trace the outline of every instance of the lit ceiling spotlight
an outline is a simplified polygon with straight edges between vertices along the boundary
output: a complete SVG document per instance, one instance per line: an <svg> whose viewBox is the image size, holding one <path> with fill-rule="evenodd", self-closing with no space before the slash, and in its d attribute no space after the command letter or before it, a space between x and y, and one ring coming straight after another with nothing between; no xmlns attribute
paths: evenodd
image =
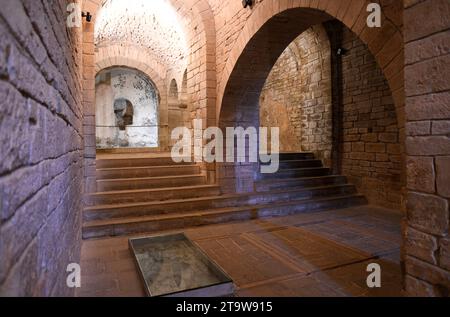
<svg viewBox="0 0 450 317"><path fill-rule="evenodd" d="M90 12L82 12L82 18L85 18L87 22L91 22L92 20L92 14L91 16Z"/></svg>
<svg viewBox="0 0 450 317"><path fill-rule="evenodd" d="M253 4L253 0L242 0L242 3L244 8L251 7Z"/></svg>

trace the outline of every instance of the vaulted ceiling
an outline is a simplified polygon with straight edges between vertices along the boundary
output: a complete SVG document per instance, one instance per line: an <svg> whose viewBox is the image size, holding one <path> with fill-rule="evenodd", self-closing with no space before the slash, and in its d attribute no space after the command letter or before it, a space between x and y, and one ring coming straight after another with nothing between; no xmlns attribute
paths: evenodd
<svg viewBox="0 0 450 317"><path fill-rule="evenodd" d="M97 47L102 47L115 44L136 46L158 59L158 62L165 64L169 68L178 68L182 71L186 67L189 51L184 30L177 13L168 0L132 0L128 1L118 0L106 0L103 4L95 24L95 43Z"/></svg>

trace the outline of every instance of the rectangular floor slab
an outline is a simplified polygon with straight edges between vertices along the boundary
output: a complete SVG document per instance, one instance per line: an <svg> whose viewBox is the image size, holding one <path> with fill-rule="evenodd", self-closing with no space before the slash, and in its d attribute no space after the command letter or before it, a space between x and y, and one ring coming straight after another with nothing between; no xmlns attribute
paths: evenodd
<svg viewBox="0 0 450 317"><path fill-rule="evenodd" d="M167 296L171 297L178 296L186 296L190 297L203 296L225 296L233 294L234 290L233 284L230 278L183 234L172 234L145 238L131 239L129 241L130 248L135 258L140 273L143 279L148 296Z"/></svg>

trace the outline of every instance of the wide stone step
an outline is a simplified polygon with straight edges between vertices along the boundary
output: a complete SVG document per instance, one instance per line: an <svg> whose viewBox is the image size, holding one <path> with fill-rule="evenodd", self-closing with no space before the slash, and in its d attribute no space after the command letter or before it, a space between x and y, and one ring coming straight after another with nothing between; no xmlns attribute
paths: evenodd
<svg viewBox="0 0 450 317"><path fill-rule="evenodd" d="M190 186L201 185L205 185L206 181L206 177L202 175L197 174L195 175L169 176L159 177L135 178L117 179L113 179L97 180L97 191L101 192L110 191L124 190L141 189L149 189L162 188L175 187Z"/></svg>
<svg viewBox="0 0 450 317"><path fill-rule="evenodd" d="M367 204L365 197L360 195L335 196L336 197L287 202L272 204L264 204L230 208L225 208L202 211L195 211L187 213L181 213L141 217L133 217L101 220L86 222L83 226L83 238L85 239L146 233L150 234L156 232L168 230L176 230L199 226L222 223L280 216L285 216L300 213L315 212L329 210L333 210Z"/></svg>
<svg viewBox="0 0 450 317"><path fill-rule="evenodd" d="M320 160L288 160L284 161L280 161L279 165L280 169L290 169L305 168L318 167L322 167L322 161ZM267 163L268 164L263 164L265 165L269 164Z"/></svg>
<svg viewBox="0 0 450 317"><path fill-rule="evenodd" d="M115 168L97 169L96 174L97 180L106 179L119 179L134 178L157 177L167 176L186 175L191 175L200 174L200 167L197 165L174 165L172 166L153 166L137 167Z"/></svg>
<svg viewBox="0 0 450 317"><path fill-rule="evenodd" d="M310 168L288 169L285 170L281 169L278 172L274 173L265 174L261 174L261 179L272 179L293 178L304 177L325 176L330 175L330 169L328 168L319 167L317 168Z"/></svg>
<svg viewBox="0 0 450 317"><path fill-rule="evenodd" d="M347 183L347 179L345 176L335 175L331 175L327 176L305 178L279 179L262 180L255 183L255 187L256 191L261 192L284 189L300 187L314 187L336 185L343 185Z"/></svg>
<svg viewBox="0 0 450 317"><path fill-rule="evenodd" d="M152 157L127 157L121 158L119 155L117 158L97 159L96 162L96 169L118 168L135 167L160 166L186 165L195 165L195 163L184 162L178 163L174 162L170 156Z"/></svg>
<svg viewBox="0 0 450 317"><path fill-rule="evenodd" d="M132 217L145 216L174 213L184 213L196 210L206 210L218 208L224 208L248 205L267 204L283 201L305 200L320 197L355 194L357 189L352 185L340 185L338 186L333 186L303 189L299 189L287 191L278 191L262 193L237 194L196 198L158 202L109 205L90 207L86 208L83 215L84 221L107 219L125 217Z"/></svg>
<svg viewBox="0 0 450 317"><path fill-rule="evenodd" d="M166 188L132 190L102 192L91 194L86 197L86 202L88 206L99 205L103 205L125 203L148 202L153 201L163 201L173 199L177 199L196 198L206 196L216 196L220 195L221 191L219 186L211 185L201 185L199 186L190 186Z"/></svg>
<svg viewBox="0 0 450 317"><path fill-rule="evenodd" d="M305 152L300 152L298 153L280 153L279 155L279 159L280 161L293 160L311 160L315 158L314 154L313 153Z"/></svg>

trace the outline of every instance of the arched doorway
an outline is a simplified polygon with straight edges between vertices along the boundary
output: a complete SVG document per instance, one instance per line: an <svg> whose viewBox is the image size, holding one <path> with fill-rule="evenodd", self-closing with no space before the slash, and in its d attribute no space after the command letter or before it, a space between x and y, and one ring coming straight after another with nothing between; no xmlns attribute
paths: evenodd
<svg viewBox="0 0 450 317"><path fill-rule="evenodd" d="M95 101L96 109L96 143L97 149L127 148L157 148L159 145L159 109L160 99L159 94L152 80L142 72L130 68L122 67L113 67L100 71L96 77L96 97Z"/></svg>
<svg viewBox="0 0 450 317"><path fill-rule="evenodd" d="M310 27L332 19L328 14L320 11L308 9L290 9L271 18L251 37L237 60L225 86L222 101L220 106L219 125L222 129L239 126L244 128L260 126L260 120L259 103L262 90L273 67L284 50L302 33ZM254 187L254 181L257 177L260 163L228 164L219 164L218 177L223 187L230 191L251 191Z"/></svg>
<svg viewBox="0 0 450 317"><path fill-rule="evenodd" d="M332 53L347 63L354 63L356 68L361 67L361 74L367 68L373 68L373 80L364 77L347 84L352 85L366 84L359 87L364 91L360 94L348 87L347 91L352 94L350 100L344 100L348 105L345 115L349 117L345 124L345 136L341 136L340 144L347 140L347 151L340 149L340 156L346 158L346 163L354 161L361 165L347 167L340 163L340 169L351 172L360 187L376 191L375 201L381 199L399 209L401 202L401 189L404 184L402 174L404 170L401 130L404 126L401 100L396 99L393 83L383 78L387 71L377 64L378 58L372 53L373 47L367 45L351 30L342 25L364 48L364 55L345 57L336 45L332 46ZM220 82L224 86L220 107L219 124L221 128L240 126L245 127L260 127L260 97L269 75L281 54L298 36L310 28L336 19L325 11L308 8L294 8L283 11L265 19L260 28L255 29L255 24L249 22L242 38L235 47L236 52L240 50L235 63L230 59L228 63L229 75L225 72L222 78L228 80ZM233 164L219 164L218 178L224 188L231 191L243 192L253 190L255 181L258 177L259 163ZM362 181L366 173L380 179L396 174L392 178L392 187L383 188L383 182ZM369 102L366 113L358 110L352 115L350 109L354 110L365 102ZM314 140L321 138L323 133L319 133L311 139ZM327 156L320 158L325 161L330 155L327 149ZM320 114L317 119L323 118L328 115ZM341 117L340 121L332 124L344 124ZM304 150L315 151L314 146ZM395 193L390 193L391 189L395 189ZM366 63L371 65L360 66ZM375 109L377 104L379 109Z"/></svg>

